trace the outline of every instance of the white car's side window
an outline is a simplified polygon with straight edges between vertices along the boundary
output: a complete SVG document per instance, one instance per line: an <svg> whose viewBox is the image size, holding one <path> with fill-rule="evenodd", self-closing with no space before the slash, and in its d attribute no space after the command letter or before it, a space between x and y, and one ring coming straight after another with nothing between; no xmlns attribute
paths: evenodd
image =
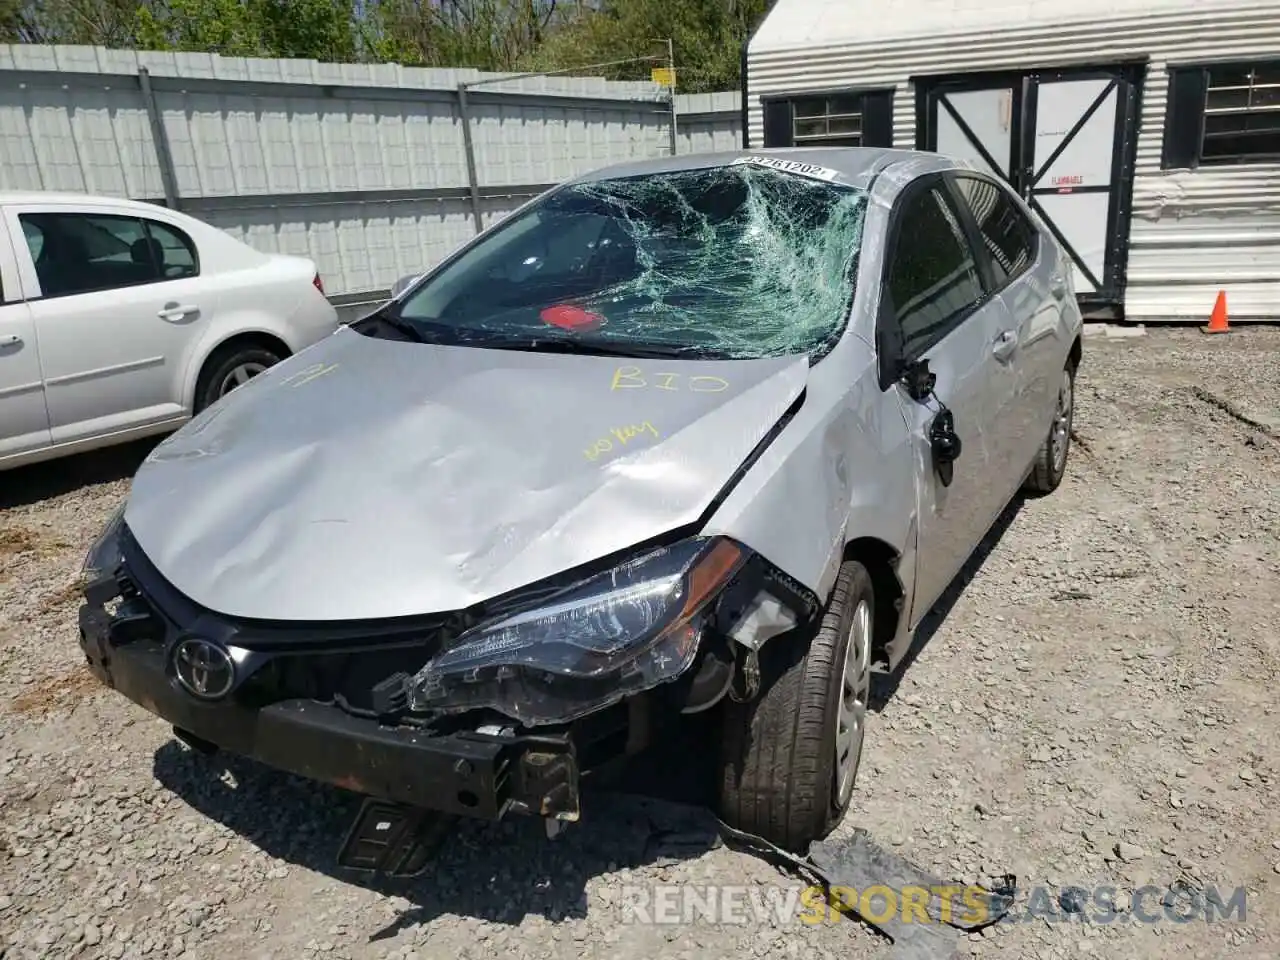
<svg viewBox="0 0 1280 960"><path fill-rule="evenodd" d="M159 282L198 274L198 258L194 244L185 233L167 225L140 218L110 214L50 212L20 213L20 222L44 297L49 298Z"/></svg>

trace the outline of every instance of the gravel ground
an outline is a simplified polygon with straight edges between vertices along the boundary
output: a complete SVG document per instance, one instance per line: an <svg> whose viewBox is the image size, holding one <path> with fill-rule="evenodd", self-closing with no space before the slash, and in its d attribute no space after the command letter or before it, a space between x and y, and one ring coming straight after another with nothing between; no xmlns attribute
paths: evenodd
<svg viewBox="0 0 1280 960"><path fill-rule="evenodd" d="M1104 885L1129 894L1143 886L1248 890L1245 920L1138 923L1125 911L1115 923L1020 921L965 938L961 950L983 957L1273 958L1280 954L1280 732L1276 724L1280 662L1280 330L1249 329L1213 339L1182 329L1122 340L1091 335L1079 384L1078 437L1065 484L1053 497L1012 506L923 636L913 663L882 685L850 822L948 879L1016 873L1023 892ZM86 546L121 497L146 448L133 448L0 475L0 957L607 957L632 958L718 956L888 958L889 944L859 923L754 922L666 926L625 924L628 884L795 884L759 859L723 848L664 849L642 804L621 795L591 797L584 821L548 843L538 823L460 824L425 877L379 890L332 876L329 861L355 803L349 795L242 762L201 760L175 744L162 722L95 684L78 663L72 580Z"/></svg>

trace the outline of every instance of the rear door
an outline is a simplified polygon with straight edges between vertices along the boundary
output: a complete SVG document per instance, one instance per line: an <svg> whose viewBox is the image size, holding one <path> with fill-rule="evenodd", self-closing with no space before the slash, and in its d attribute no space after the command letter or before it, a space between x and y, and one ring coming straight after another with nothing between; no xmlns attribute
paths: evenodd
<svg viewBox="0 0 1280 960"><path fill-rule="evenodd" d="M1068 346L1061 343L1063 311L1070 308L1065 262L1060 262L1057 248L1039 230L1008 186L994 177L965 171L952 177L963 208L972 224L974 245L985 258L989 273L990 291L1002 300L1009 315L1009 342L996 356L1014 376L1014 392L1006 398L1010 408L999 413L1003 426L997 440L1001 449L1001 473L1016 485L1034 457L1045 435Z"/></svg>
<svg viewBox="0 0 1280 960"><path fill-rule="evenodd" d="M998 419L1014 392L1014 374L996 356L999 340L1010 321L1001 298L989 296L980 265L963 226L952 190L944 178L936 174L916 181L898 198L891 221L880 318L882 344L897 343L894 351L907 361L926 358L936 379L935 396L923 402L913 399L901 383L893 384L911 435L917 467L919 521L915 603L911 615L913 624L927 611L966 560L1006 500L1001 469ZM951 411L963 448L947 482L934 465L929 430L943 406Z"/></svg>
<svg viewBox="0 0 1280 960"><path fill-rule="evenodd" d="M10 234L15 238L24 288L36 293L28 299L39 340L51 434L54 442L82 439L178 418L184 414L183 376L187 347L209 321L215 305L201 280L198 252L192 239L175 226L107 205L77 206L59 205L12 205L5 214Z"/></svg>
<svg viewBox="0 0 1280 960"><path fill-rule="evenodd" d="M48 447L51 440L35 325L20 282L17 263L5 224L0 221L0 458Z"/></svg>

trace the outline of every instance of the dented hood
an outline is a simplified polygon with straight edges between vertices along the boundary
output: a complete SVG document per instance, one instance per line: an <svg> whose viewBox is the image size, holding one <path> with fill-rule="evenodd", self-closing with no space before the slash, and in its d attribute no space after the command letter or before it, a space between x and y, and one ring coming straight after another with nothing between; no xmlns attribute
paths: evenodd
<svg viewBox="0 0 1280 960"><path fill-rule="evenodd" d="M278 620L345 620L436 613L465 607L695 522L805 387L808 357L727 361L639 360L417 344L375 339L344 329L241 387L157 447L136 475L124 517L139 545L163 576L194 602L229 616Z"/></svg>

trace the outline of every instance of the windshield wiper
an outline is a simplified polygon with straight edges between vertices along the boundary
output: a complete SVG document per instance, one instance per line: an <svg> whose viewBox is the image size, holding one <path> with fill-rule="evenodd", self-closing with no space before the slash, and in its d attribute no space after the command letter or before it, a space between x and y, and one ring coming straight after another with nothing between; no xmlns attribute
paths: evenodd
<svg viewBox="0 0 1280 960"><path fill-rule="evenodd" d="M435 342L416 324L403 318L395 311L390 310L384 307L362 318L351 325L357 332L366 333L370 325L381 323L405 335L414 342L423 343L431 343Z"/></svg>
<svg viewBox="0 0 1280 960"><path fill-rule="evenodd" d="M594 338L589 339L554 336L550 337L532 336L520 338L494 336L469 338L465 342L469 345L481 348L502 349L521 351L592 355L646 359L707 359L714 358L700 348L684 345L641 342L632 343Z"/></svg>

